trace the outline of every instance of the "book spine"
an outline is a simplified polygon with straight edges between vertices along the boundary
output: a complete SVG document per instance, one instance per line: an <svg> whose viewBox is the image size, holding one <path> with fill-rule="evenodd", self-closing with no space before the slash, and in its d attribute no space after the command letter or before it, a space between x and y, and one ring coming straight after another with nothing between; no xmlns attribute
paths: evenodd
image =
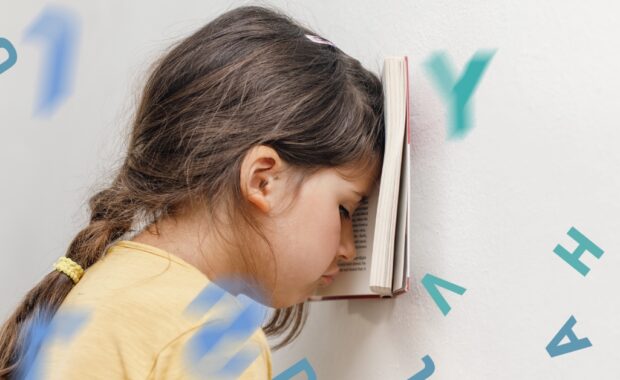
<svg viewBox="0 0 620 380"><path fill-rule="evenodd" d="M367 295L353 295L331 296L312 296L308 297L307 301L314 302L320 301L339 300L362 299L371 299L388 298L392 298L389 296L383 296L376 294L371 294Z"/></svg>
<svg viewBox="0 0 620 380"><path fill-rule="evenodd" d="M410 116L410 94L409 71L408 57L405 55L406 81L406 97L407 101L406 106L406 119L407 141L407 150L406 159L408 163L408 170L411 170L410 166L411 154L411 139ZM407 242L405 245L407 252L404 253L407 255L406 282L406 286L403 292L408 292L410 289L410 252L411 248L410 243L410 235L409 231L410 225L410 202L411 198L410 181L407 185L408 196L407 203L407 220L406 224L407 231L406 236ZM408 174L407 178L409 178Z"/></svg>

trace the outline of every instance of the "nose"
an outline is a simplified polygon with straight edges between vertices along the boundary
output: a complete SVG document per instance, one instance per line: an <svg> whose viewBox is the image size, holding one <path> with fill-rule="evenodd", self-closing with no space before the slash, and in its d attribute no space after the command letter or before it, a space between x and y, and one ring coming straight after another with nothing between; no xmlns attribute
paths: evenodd
<svg viewBox="0 0 620 380"><path fill-rule="evenodd" d="M350 220L348 223L344 224L341 229L341 239L339 248L338 253L338 259L347 262L352 262L356 256L356 252L354 238L353 229Z"/></svg>

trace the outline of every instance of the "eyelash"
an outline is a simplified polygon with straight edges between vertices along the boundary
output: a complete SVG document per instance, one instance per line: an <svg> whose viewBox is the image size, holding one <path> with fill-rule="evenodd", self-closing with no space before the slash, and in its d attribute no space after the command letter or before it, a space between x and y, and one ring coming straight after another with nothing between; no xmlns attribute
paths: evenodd
<svg viewBox="0 0 620 380"><path fill-rule="evenodd" d="M350 218L350 214L348 210L344 207L341 204L339 207L341 214L345 219L349 219Z"/></svg>

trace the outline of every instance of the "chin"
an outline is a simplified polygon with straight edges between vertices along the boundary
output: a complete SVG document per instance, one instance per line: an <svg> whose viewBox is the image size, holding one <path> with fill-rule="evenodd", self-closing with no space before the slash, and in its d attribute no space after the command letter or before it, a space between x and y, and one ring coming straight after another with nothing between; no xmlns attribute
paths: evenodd
<svg viewBox="0 0 620 380"><path fill-rule="evenodd" d="M297 305L298 304L303 303L307 300L310 295L314 293L314 291L311 292L311 293L300 296L294 298L275 300L273 304L272 308L286 308Z"/></svg>

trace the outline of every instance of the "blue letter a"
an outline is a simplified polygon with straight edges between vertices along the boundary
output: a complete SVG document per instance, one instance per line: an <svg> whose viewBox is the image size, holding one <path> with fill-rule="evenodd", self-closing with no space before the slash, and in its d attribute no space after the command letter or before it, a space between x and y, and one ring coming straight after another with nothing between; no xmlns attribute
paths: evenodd
<svg viewBox="0 0 620 380"><path fill-rule="evenodd" d="M568 320L547 346L546 349L550 356L553 357L579 350L592 346L592 345L588 338L578 339L572 329L576 322L575 318L571 315ZM569 343L560 344L564 337L568 337Z"/></svg>

